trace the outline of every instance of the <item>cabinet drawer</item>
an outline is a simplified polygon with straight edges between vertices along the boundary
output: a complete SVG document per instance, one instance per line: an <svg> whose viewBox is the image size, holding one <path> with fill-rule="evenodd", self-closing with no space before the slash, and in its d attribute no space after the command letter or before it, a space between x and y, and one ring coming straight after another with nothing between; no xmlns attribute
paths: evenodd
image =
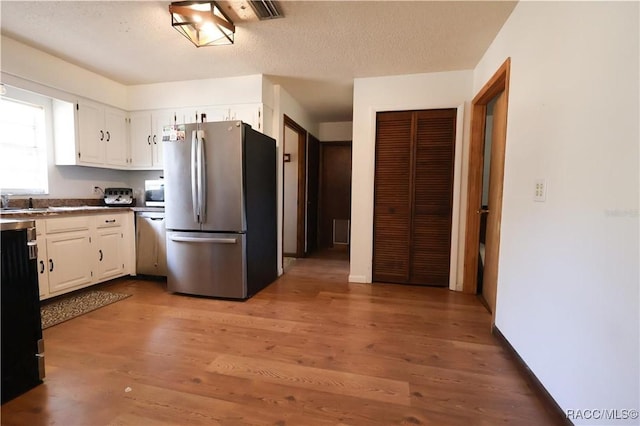
<svg viewBox="0 0 640 426"><path fill-rule="evenodd" d="M46 233L49 234L84 230L88 230L90 227L90 217L84 216L77 216L75 217L71 217L51 219L46 219Z"/></svg>
<svg viewBox="0 0 640 426"><path fill-rule="evenodd" d="M124 219L125 215L119 214L113 214L111 215L100 215L95 217L95 223L97 228L101 228L116 227L122 226Z"/></svg>

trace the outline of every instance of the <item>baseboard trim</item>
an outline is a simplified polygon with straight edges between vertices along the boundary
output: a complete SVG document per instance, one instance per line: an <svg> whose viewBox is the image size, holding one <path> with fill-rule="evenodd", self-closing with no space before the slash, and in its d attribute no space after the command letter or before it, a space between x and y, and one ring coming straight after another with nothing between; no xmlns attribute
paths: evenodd
<svg viewBox="0 0 640 426"><path fill-rule="evenodd" d="M497 337L504 348L509 352L521 371L525 376L527 380L536 393L545 400L547 407L551 407L551 414L555 416L566 426L575 426L567 417L566 414L536 376L498 328L495 324L492 327L492 334Z"/></svg>
<svg viewBox="0 0 640 426"><path fill-rule="evenodd" d="M367 281L367 277L363 275L350 275L348 276L348 280L349 282L360 283L370 283L370 281Z"/></svg>

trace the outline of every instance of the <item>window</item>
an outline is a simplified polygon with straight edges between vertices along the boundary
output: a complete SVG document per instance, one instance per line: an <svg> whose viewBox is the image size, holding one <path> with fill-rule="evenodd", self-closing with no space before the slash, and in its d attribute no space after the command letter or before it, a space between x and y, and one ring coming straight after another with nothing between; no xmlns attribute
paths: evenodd
<svg viewBox="0 0 640 426"><path fill-rule="evenodd" d="M48 192L47 146L46 113L51 104L50 99L41 96L8 87L8 93L0 99L0 189L3 194L44 194Z"/></svg>

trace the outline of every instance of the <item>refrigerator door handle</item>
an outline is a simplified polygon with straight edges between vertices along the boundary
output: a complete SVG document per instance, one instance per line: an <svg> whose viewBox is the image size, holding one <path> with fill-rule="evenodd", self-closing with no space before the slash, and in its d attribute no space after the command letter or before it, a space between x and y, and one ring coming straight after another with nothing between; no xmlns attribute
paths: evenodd
<svg viewBox="0 0 640 426"><path fill-rule="evenodd" d="M194 221L197 223L200 223L199 214L198 185L198 180L197 171L198 167L197 162L197 151L198 141L196 131L192 131L191 154L191 185L192 201Z"/></svg>
<svg viewBox="0 0 640 426"><path fill-rule="evenodd" d="M203 243L207 243L230 244L235 244L238 242L237 238L218 238L214 237L208 238L193 237L171 236L169 240L176 242L184 242Z"/></svg>
<svg viewBox="0 0 640 426"><path fill-rule="evenodd" d="M199 143L198 152L198 169L199 173L198 178L198 191L199 205L200 223L206 223L207 191L207 176L206 163L205 146L204 131L200 130L198 139Z"/></svg>

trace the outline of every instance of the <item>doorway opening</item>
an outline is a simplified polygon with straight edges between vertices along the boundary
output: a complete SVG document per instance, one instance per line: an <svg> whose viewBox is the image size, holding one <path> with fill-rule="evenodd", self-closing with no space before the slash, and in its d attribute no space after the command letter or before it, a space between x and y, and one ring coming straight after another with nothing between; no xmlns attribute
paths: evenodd
<svg viewBox="0 0 640 426"><path fill-rule="evenodd" d="M304 257L305 251L306 180L306 163L307 131L286 115L284 116L283 171L283 254L286 263L287 258L295 258Z"/></svg>
<svg viewBox="0 0 640 426"><path fill-rule="evenodd" d="M352 144L350 140L341 142L321 142L320 147L318 220L318 238L317 245L318 249L313 257L339 260L349 260L351 212L351 182L352 160Z"/></svg>
<svg viewBox="0 0 640 426"><path fill-rule="evenodd" d="M504 163L506 144L506 133L510 68L510 58L507 59L480 91L472 101L472 115L469 163L468 198L464 264L464 292L479 294L495 320L496 301L498 277L500 230L504 174Z"/></svg>

